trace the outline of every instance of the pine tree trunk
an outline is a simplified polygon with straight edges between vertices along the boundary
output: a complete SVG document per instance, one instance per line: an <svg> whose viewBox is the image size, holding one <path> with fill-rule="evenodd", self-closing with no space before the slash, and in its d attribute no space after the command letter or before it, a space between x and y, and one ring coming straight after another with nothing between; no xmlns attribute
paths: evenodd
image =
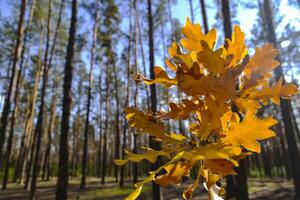
<svg viewBox="0 0 300 200"><path fill-rule="evenodd" d="M139 44L141 55L143 71L143 73L145 76L147 75L146 64L144 49L143 41L140 24L139 17L139 12L136 6L136 0L134 0L134 4L133 4L135 7L134 6L135 18L137 25L138 36ZM150 96L149 91L147 86L145 86L146 95L147 109L151 108L150 107Z"/></svg>
<svg viewBox="0 0 300 200"><path fill-rule="evenodd" d="M89 78L87 100L87 106L85 126L84 135L84 141L82 159L82 175L80 187L81 190L84 189L86 182L87 169L88 151L88 145L89 127L90 109L92 94L91 95L92 90L93 78L93 72L95 56L96 44L98 28L98 6L96 6L96 12L94 22L93 31L93 35L91 51L91 56L89 74Z"/></svg>
<svg viewBox="0 0 300 200"><path fill-rule="evenodd" d="M130 2L129 19L129 29L128 46L127 65L127 84L126 89L125 106L123 107L127 107L129 103L130 91L130 77L131 57L131 50L132 30L132 5ZM127 136L126 134L128 125L126 119L124 119L123 133L122 150L121 158L124 159L125 159L125 151L124 151L127 145ZM124 186L124 182L125 166L121 166L120 173L120 187L122 187ZM133 3L134 10L135 12L135 19L136 31L138 28L138 21L136 9L136 0L134 0Z"/></svg>
<svg viewBox="0 0 300 200"><path fill-rule="evenodd" d="M58 18L54 34L52 44L50 51L49 59L47 67L48 67L48 70L51 69L52 65L52 62L56 45L57 43L57 39L60 27L62 16L63 11L65 2L65 0L61 0L61 2L59 10ZM47 180L49 180L49 174L50 169L48 167L47 172ZM48 161L47 165L50 164L50 152L52 151L49 151ZM51 132L47 134L51 134L52 131L51 129ZM42 178L44 177L44 172ZM51 137L51 135L49 136ZM51 145L50 143L49 145ZM55 117L55 114L54 115Z"/></svg>
<svg viewBox="0 0 300 200"><path fill-rule="evenodd" d="M149 47L149 56L150 64L149 62L150 72L150 77L151 79L155 79L154 68L155 61L154 60L154 48L153 29L152 8L152 4L151 0L147 0L148 21L148 27ZM157 109L157 107L156 88L154 84L150 86L150 92L151 110L153 114L155 114ZM154 200L158 200L162 199L162 194L159 185L158 185L154 182L152 182L152 199ZM160 148L160 143L154 141L153 137L150 136L149 141L149 147L155 150L159 150ZM159 161L157 160L154 164L150 164L150 170L152 171L156 170L159 166Z"/></svg>
<svg viewBox="0 0 300 200"><path fill-rule="evenodd" d="M48 177L45 175L47 174L47 170L49 170L49 165L51 149L52 140L52 136L51 136L53 131L55 118L56 114L56 110L55 112L56 106L56 94L53 94L52 100L51 103L50 114L50 118L48 127L47 132L47 143L45 152L45 156L43 162L42 179L43 180L48 180Z"/></svg>
<svg viewBox="0 0 300 200"><path fill-rule="evenodd" d="M293 122L293 117L292 108L290 100L282 99L281 98L280 104L284 127L286 137L288 146L289 157L290 159L293 179L294 181L296 197L300 199L300 175L299 171L300 167L300 158L298 149L295 136L297 134L297 128L296 130L295 125ZM273 44L276 48L277 44L277 41L275 31L273 24L273 19L271 7L269 0L264 0L264 15L266 20L267 26L267 33L269 42ZM276 79L278 80L282 77L283 77L283 70L281 66L280 66L276 68L275 73ZM283 80L285 83L284 78Z"/></svg>
<svg viewBox="0 0 300 200"><path fill-rule="evenodd" d="M17 117L19 101L20 91L21 85L20 87L22 77L23 75L23 66L25 65L20 65L20 67L17 71L17 75L15 89L15 95L13 101L14 105L13 110L11 116L11 125L9 133L8 141L7 141L5 166L4 175L2 185L2 189L6 189L7 187L8 176L10 164L10 156L12 148L13 139L14 135L14 131L16 119Z"/></svg>
<svg viewBox="0 0 300 200"><path fill-rule="evenodd" d="M110 93L109 86L110 80L109 65L107 65L106 68L106 100L105 113L106 113L104 129L103 136L103 148L102 153L103 151L102 164L102 169L101 180L101 184L105 184L105 180L107 165L106 167L107 161L107 136L109 119L110 105L110 98L109 91Z"/></svg>
<svg viewBox="0 0 300 200"><path fill-rule="evenodd" d="M43 78L41 94L41 101L39 109L39 113L35 131L36 139L36 143L34 156L33 163L33 168L29 198L31 200L35 199L36 181L39 170L39 158L42 134L43 134L44 122L44 108L47 84L48 80L48 71L49 69L47 63L48 65L48 55L50 39L50 35L51 29L50 30L51 25L52 5L52 0L50 0L49 3L48 11L47 30L46 48L45 49L44 60L43 67L44 65L43 74Z"/></svg>
<svg viewBox="0 0 300 200"><path fill-rule="evenodd" d="M97 177L101 177L101 171L102 153L102 135L103 131L102 122L102 106L103 108L102 99L102 73L100 73L99 78L99 112L98 112L99 114L97 120L98 118L99 130L99 141L97 147L98 156L96 172Z"/></svg>
<svg viewBox="0 0 300 200"><path fill-rule="evenodd" d="M205 4L205 0L200 0L201 10L201 11L203 22L204 29L205 33L208 33L209 29L208 28L208 23L206 11Z"/></svg>
<svg viewBox="0 0 300 200"><path fill-rule="evenodd" d="M191 18L191 22L194 23L194 11L193 4L193 0L187 0L189 1L190 13Z"/></svg>
<svg viewBox="0 0 300 200"><path fill-rule="evenodd" d="M24 132L25 141L24 146L24 156L25 162L23 163L22 170L22 175L19 182L22 183L24 177L25 179L24 189L27 189L30 177L33 155L36 138L36 134L35 133L32 135L33 126L33 122L35 113L35 108L37 95L38 91L39 83L42 67L42 63L41 59L42 55L42 48L44 37L44 31L42 26L41 28L42 30L40 36L40 40L38 58L38 65L36 70L34 86L32 94L32 97L29 104L29 111L25 125Z"/></svg>
<svg viewBox="0 0 300 200"><path fill-rule="evenodd" d="M137 74L139 72L138 67L137 57L138 57L137 53L138 41L138 22L139 21L135 20L134 35L134 44L133 48L134 52L134 72ZM134 184L138 182L138 164L136 163L132 163L133 182ZM138 153L137 144L137 136L135 128L132 132L133 140L133 153L137 154ZM134 103L134 107L137 107L137 99L139 88L138 82L137 84L136 82L135 86ZM137 9L136 6L136 2L134 2L134 7L135 11L136 19L138 19Z"/></svg>
<svg viewBox="0 0 300 200"><path fill-rule="evenodd" d="M13 57L12 69L11 76L7 92L7 95L5 99L1 118L0 125L0 168L2 168L3 152L3 147L5 142L6 136L6 130L8 122L8 119L11 107L11 102L13 101L15 94L16 75L18 62L19 60L22 49L22 43L21 41L23 37L24 31L24 20L26 9L27 0L22 0L22 2L20 8L19 23L18 21L17 35L15 47Z"/></svg>
<svg viewBox="0 0 300 200"><path fill-rule="evenodd" d="M72 98L71 94L73 73L73 65L74 49L76 33L77 13L77 0L72 0L72 13L69 32L69 36L67 48L66 53L66 59L64 73L63 97L63 104L61 124L60 146L59 151L59 164L58 179L56 189L56 200L67 200L68 176L68 145L69 123L70 115Z"/></svg>
<svg viewBox="0 0 300 200"><path fill-rule="evenodd" d="M78 106L76 115L75 122L73 122L72 132L73 136L72 156L71 163L72 167L71 174L71 178L77 177L77 173L78 161L79 156L78 154L80 150L80 138L79 140L81 125L81 120L80 116L81 110L81 102L82 88L81 79L78 83L78 87L77 94L78 92L77 108Z"/></svg>
<svg viewBox="0 0 300 200"><path fill-rule="evenodd" d="M102 117L101 113L99 117L98 115L99 132L99 141L97 147L97 151L98 157L97 155L96 171L96 176L99 177L101 176L101 167L102 151ZM101 112L102 108L101 104L102 106L101 97L99 101L100 102L99 109ZM100 90L101 92L101 89Z"/></svg>
<svg viewBox="0 0 300 200"><path fill-rule="evenodd" d="M116 128L115 129L116 133L115 140L115 150L114 159L119 159L120 157L120 132L119 123L120 125L119 118L120 113L119 110L119 100L118 87L119 89L118 83L118 79L116 67L115 61L113 55L112 62L114 78L115 96L116 107L115 120L115 124ZM118 182L118 169L119 169L117 165L114 165L114 175L116 179L116 182Z"/></svg>
<svg viewBox="0 0 300 200"><path fill-rule="evenodd" d="M23 47L21 52L21 56L20 69L22 69L23 68L25 51L27 49L26 47L28 36L28 31L31 26L33 15L35 8L35 0L32 0L29 13L29 17L27 26L25 30L24 31ZM25 135L23 135L22 138L19 152L17 162L15 169L13 180L15 183L22 173L22 164L24 161L25 160L24 157L21 157L24 149ZM26 126L26 123L25 124Z"/></svg>

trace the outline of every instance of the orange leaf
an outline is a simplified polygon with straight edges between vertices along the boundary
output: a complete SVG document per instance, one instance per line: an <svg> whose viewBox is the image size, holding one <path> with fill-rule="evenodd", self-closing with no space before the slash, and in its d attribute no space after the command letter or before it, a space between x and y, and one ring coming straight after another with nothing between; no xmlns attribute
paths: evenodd
<svg viewBox="0 0 300 200"><path fill-rule="evenodd" d="M188 176L191 168L192 166L187 162L177 162L179 163L169 165L164 168L167 172L166 174L162 175L156 177L155 182L160 185L164 187L172 183L174 184L178 184L181 183L182 179L182 176Z"/></svg>

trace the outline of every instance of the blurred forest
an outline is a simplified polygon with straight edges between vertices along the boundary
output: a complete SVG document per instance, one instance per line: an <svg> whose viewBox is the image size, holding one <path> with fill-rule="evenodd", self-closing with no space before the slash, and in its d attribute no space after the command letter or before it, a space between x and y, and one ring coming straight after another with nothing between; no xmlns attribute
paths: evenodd
<svg viewBox="0 0 300 200"><path fill-rule="evenodd" d="M134 183L146 176L149 169L148 162L134 163L121 167L114 165L113 160L125 157L123 149L128 149L135 153L140 151L140 146L149 146L149 136L135 137L139 133L127 125L124 115L124 106L133 106L150 111L154 104L157 110L169 110L168 102L179 102L185 95L175 89L168 90L159 86L154 90L147 86L134 81L135 74L141 73L150 78L154 65L164 66L164 58L168 57L168 48L172 41L178 41L181 36L181 28L185 20L178 17L189 17L192 22L198 22L205 32L214 27L218 30L220 42L231 37L233 25L252 23L251 30L246 30L246 41L249 47L249 53L253 54L254 48L268 42L273 44L279 51L280 69L274 75L274 82L283 73L287 82L292 82L298 86L300 79L300 0L259 0L255 1L217 0L70 0L0 0L0 110L1 114L0 129L0 177L1 183L0 199L122 199L131 192ZM278 136L262 143L262 153L253 155L246 159L244 167L245 172L237 177L230 176L225 179L227 196L239 199L292 199L294 195L300 200L300 99L298 94L290 100L283 100L280 106L269 106L259 111L261 116L274 115L280 122L273 128ZM145 189L141 199L171 199L179 199L181 194L173 186L162 190L163 198L154 194L160 190L151 190L151 186ZM189 132L186 122L166 121L169 130L185 133ZM292 10L296 10L296 17L280 11L282 4ZM253 18L247 17L239 18L239 14L250 10L257 15ZM185 8L186 13L180 14L174 11L174 6ZM206 199L199 190L194 199ZM242 180L248 188L245 192L240 184L235 184ZM237 197L236 191L242 191L246 193L243 198ZM195 178L195 172L191 172L188 182Z"/></svg>

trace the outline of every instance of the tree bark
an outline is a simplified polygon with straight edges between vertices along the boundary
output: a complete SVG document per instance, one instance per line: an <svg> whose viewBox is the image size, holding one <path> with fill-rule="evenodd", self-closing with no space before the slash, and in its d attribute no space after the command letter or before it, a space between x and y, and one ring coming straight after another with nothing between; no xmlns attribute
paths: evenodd
<svg viewBox="0 0 300 200"><path fill-rule="evenodd" d="M134 70L137 74L138 72L138 63L137 59L138 55L137 49L138 45L138 22L139 21L135 20L134 33L134 44L133 48L134 52ZM133 175L133 182L134 184L138 182L138 172L139 172L137 163L132 163ZM138 153L137 140L138 139L135 128L132 132L133 138L133 153L137 154ZM134 103L134 107L137 107L137 98L139 89L139 85L136 81L135 86L135 90L134 99L133 105ZM136 2L134 2L135 4L134 3L135 14L138 19L137 9L136 6Z"/></svg>
<svg viewBox="0 0 300 200"><path fill-rule="evenodd" d="M204 29L205 33L207 34L209 30L208 29L208 21L206 11L205 4L205 0L200 0L201 10L202 17Z"/></svg>
<svg viewBox="0 0 300 200"><path fill-rule="evenodd" d="M88 141L90 121L89 122L90 114L90 109L92 94L91 95L92 90L93 78L93 72L95 56L95 52L97 43L98 21L98 1L97 1L95 17L94 21L92 41L91 54L90 65L89 74L89 78L87 100L87 106L85 126L84 135L84 141L82 159L82 174L80 188L81 190L84 189L86 182L87 169L88 151Z"/></svg>
<svg viewBox="0 0 300 200"><path fill-rule="evenodd" d="M19 23L18 21L17 35L15 47L13 57L12 69L12 73L9 84L7 92L7 95L5 99L1 118L0 125L0 168L2 167L3 153L3 147L5 142L6 136L6 130L8 122L8 119L11 107L11 102L13 101L15 93L16 72L18 67L18 63L22 49L22 43L21 41L23 37L24 31L24 20L26 9L27 0L22 0L20 8Z"/></svg>
<svg viewBox="0 0 300 200"><path fill-rule="evenodd" d="M64 73L63 99L62 117L61 124L60 146L59 151L59 164L58 179L56 189L56 200L67 200L68 176L68 143L69 123L71 107L72 98L71 94L73 73L73 63L75 40L76 34L77 12L77 0L72 0L72 13L69 32L69 36L67 48L66 53L66 59Z"/></svg>
<svg viewBox="0 0 300 200"><path fill-rule="evenodd" d="M148 21L148 25L149 53L149 61L150 77L151 79L155 79L154 68L155 61L154 60L154 49L153 28L152 7L152 2L151 0L147 0ZM153 114L155 114L157 109L156 87L155 84L154 84L150 86L150 92L151 110ZM158 200L162 199L162 194L160 188L161 187L154 182L152 182L152 199L154 200ZM149 142L149 147L155 150L159 150L160 148L160 143L156 142L150 135ZM152 171L156 170L159 166L159 161L157 160L154 164L150 164L150 170Z"/></svg>
<svg viewBox="0 0 300 200"><path fill-rule="evenodd" d="M33 89L32 96L30 100L29 107L29 112L28 112L24 130L24 150L23 154L21 154L25 161L23 164L21 171L21 176L19 181L21 184L26 174L25 186L24 184L24 189L27 189L30 175L32 161L33 157L33 153L35 144L35 140L36 136L32 135L33 123L35 112L36 99L37 97L39 83L42 67L41 61L42 53L42 48L44 37L44 31L42 26L41 28L42 30L40 36L40 41L38 59L38 64L35 76L34 88ZM28 156L29 152L31 154Z"/></svg>
<svg viewBox="0 0 300 200"><path fill-rule="evenodd" d="M35 0L32 0L29 13L29 17L27 26L25 30L24 31L23 47L21 52L21 56L20 68L23 69L24 59L26 58L24 58L26 47L28 35L28 31L31 26L33 15L35 8ZM23 135L22 138L20 147L19 154L16 165L13 180L15 183L22 173L22 164L24 161L25 160L24 157L21 157L24 149L25 135ZM26 124L27 120L25 123L25 127L26 125Z"/></svg>
<svg viewBox="0 0 300 200"><path fill-rule="evenodd" d="M49 167L51 149L52 139L52 134L54 126L55 119L56 113L56 101L57 95L55 94L54 93L52 99L51 103L50 114L50 118L48 127L47 132L47 144L46 146L45 155L43 163L42 180L49 180L49 178L50 177L46 176L48 169L49 171L50 165Z"/></svg>
<svg viewBox="0 0 300 200"><path fill-rule="evenodd" d="M34 158L33 163L33 167L31 183L29 198L31 200L35 199L36 181L39 170L39 156L40 152L41 140L43 132L44 124L44 108L47 84L48 80L48 55L50 39L51 28L52 4L52 0L50 0L49 3L48 11L47 28L46 45L44 57L44 61L43 66L44 66L43 73L43 78L41 94L41 102L39 108L39 113L35 131L36 142Z"/></svg>
<svg viewBox="0 0 300 200"><path fill-rule="evenodd" d="M110 101L109 103L110 98L109 91L110 93L109 86L110 80L109 65L107 65L106 68L106 102L105 111L106 115L104 128L103 137L103 148L102 153L103 151L102 164L102 169L101 180L101 184L105 184L106 168L107 168L106 163L107 165L107 136L109 119L110 107Z"/></svg>
<svg viewBox="0 0 300 200"><path fill-rule="evenodd" d="M124 107L127 107L129 103L130 91L130 77L131 57L131 50L132 30L132 5L130 2L129 19L129 29L128 46L127 65L127 72L126 70L127 76L127 81L126 92L125 103ZM127 145L127 136L126 134L128 126L126 119L124 119L123 134L122 149L122 153L121 155L122 159L125 159L125 151L124 151ZM123 187L124 185L124 180L125 166L121 166L120 175L120 187ZM136 0L134 0L133 3L133 5L135 13L135 22L136 26L138 26L138 20L136 11ZM137 28L138 30L138 27L136 27Z"/></svg>
<svg viewBox="0 0 300 200"><path fill-rule="evenodd" d="M140 50L142 62L143 72L143 73L146 77L147 72L146 67L146 62L144 50L143 40L143 36L141 32L140 22L139 17L139 12L137 7L136 0L134 0L135 12L135 18L137 25L138 37ZM151 108L150 107L150 98L149 91L147 86L145 86L146 95L147 109Z"/></svg>
<svg viewBox="0 0 300 200"><path fill-rule="evenodd" d="M194 23L194 11L193 4L193 0L188 0L189 2L190 11L191 19L192 23Z"/></svg>
<svg viewBox="0 0 300 200"><path fill-rule="evenodd" d="M116 133L115 140L115 150L114 159L119 159L120 157L120 128L119 126L120 122L119 117L120 113L119 108L119 100L118 87L119 89L118 82L118 78L117 74L116 65L114 57L114 55L112 55L112 62L114 78L115 96L116 107L115 120L115 129ZM114 165L114 173L116 180L117 183L118 181L118 169L119 169L117 165Z"/></svg>

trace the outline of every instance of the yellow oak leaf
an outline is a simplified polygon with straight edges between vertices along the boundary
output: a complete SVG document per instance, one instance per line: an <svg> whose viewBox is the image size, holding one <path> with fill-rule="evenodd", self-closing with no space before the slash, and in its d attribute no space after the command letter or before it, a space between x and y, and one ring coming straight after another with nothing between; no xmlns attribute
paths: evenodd
<svg viewBox="0 0 300 200"><path fill-rule="evenodd" d="M186 137L185 136L181 134L177 134L173 132L172 132L167 136L171 139L179 142L183 142L188 138Z"/></svg>
<svg viewBox="0 0 300 200"><path fill-rule="evenodd" d="M255 100L251 99L247 97L248 98L245 98L241 97L234 100L235 104L238 108L239 112L243 113L244 115L247 112L252 112L252 113L259 109L262 106Z"/></svg>
<svg viewBox="0 0 300 200"><path fill-rule="evenodd" d="M229 130L224 132L224 136L225 136L222 140L225 144L237 146L241 146L240 145L244 147L248 150L259 153L261 152L260 144L256 141L270 138L275 136L275 133L271 130L269 128L277 123L277 121L271 117L264 119L260 119L255 116L256 115L250 112L247 112L245 116L241 122L233 123L230 124Z"/></svg>
<svg viewBox="0 0 300 200"><path fill-rule="evenodd" d="M207 43L201 40L202 48L204 48L197 53L197 58L198 62L202 64L208 71L209 72L211 72L215 74L223 73L225 68L224 69L225 60L221 57L223 50L223 48L221 48L215 51L213 51L213 49L209 47Z"/></svg>
<svg viewBox="0 0 300 200"><path fill-rule="evenodd" d="M245 67L244 71L245 75L249 78L251 78L251 74L254 73L262 75L264 77L266 74L268 77L268 73L272 70L276 68L280 63L276 60L275 59L278 54L278 51L274 48L273 48L272 44L265 44L262 48L256 47L255 52L255 53L252 58L250 58L249 62Z"/></svg>
<svg viewBox="0 0 300 200"><path fill-rule="evenodd" d="M127 107L126 106L125 111L126 115L125 116L127 120L129 125L138 129L140 129L149 134L158 138L162 138L160 139L166 138L164 127L163 123L159 122L158 121L153 115L147 114L135 108Z"/></svg>
<svg viewBox="0 0 300 200"><path fill-rule="evenodd" d="M165 169L167 173L156 177L155 182L160 185L164 187L172 183L174 184L178 184L181 183L182 179L182 176L189 176L190 170L192 166L187 162L177 162L179 163L167 165L164 169Z"/></svg>
<svg viewBox="0 0 300 200"><path fill-rule="evenodd" d="M191 22L188 17L185 25L182 29L182 32L185 37L180 41L183 47L190 51L198 51L202 50L202 46L201 41L205 41L211 49L212 48L213 48L216 41L217 34L215 29L211 29L207 34L203 34L200 24L196 23L195 25L191 23Z"/></svg>
<svg viewBox="0 0 300 200"><path fill-rule="evenodd" d="M220 119L222 128L224 131L227 130L228 130L228 124L230 124L232 122L238 122L240 119L238 115L238 113L232 112L232 111L228 109L228 111L224 113Z"/></svg>
<svg viewBox="0 0 300 200"><path fill-rule="evenodd" d="M191 68L193 64L193 60L191 54L192 53L183 54L180 49L179 45L175 42L173 42L171 46L170 46L168 50L169 54L169 55L172 59L172 61L182 68L183 71L187 71Z"/></svg>
<svg viewBox="0 0 300 200"><path fill-rule="evenodd" d="M170 111L165 113L164 112L160 112L158 115L159 118L164 119L179 119L179 118L183 119L187 119L189 116L191 114L195 112L205 105L203 103L203 101L195 101L187 99L183 99L181 104L177 104L173 102L169 103Z"/></svg>
<svg viewBox="0 0 300 200"><path fill-rule="evenodd" d="M192 198L192 194L195 189L198 185L199 180L201 176L201 169L203 168L199 168L197 176L194 182L185 190L184 191L182 195L183 199L186 200L190 200Z"/></svg>
<svg viewBox="0 0 300 200"><path fill-rule="evenodd" d="M193 165L196 161L202 160L217 159L223 159L231 161L235 166L238 166L238 163L234 160L231 158L233 157L241 154L241 148L237 146L231 146L225 145L221 143L212 143L202 147L192 149L194 150L184 152L183 158L188 161Z"/></svg>
<svg viewBox="0 0 300 200"><path fill-rule="evenodd" d="M136 189L126 198L124 199L127 200L133 200L137 199L137 198L140 194L142 190L144 184L145 184L152 181L153 179L154 181L155 175L156 174L152 174L149 176L141 182L140 182L135 185Z"/></svg>
<svg viewBox="0 0 300 200"><path fill-rule="evenodd" d="M168 67L170 69L174 72L178 71L177 70L177 66L173 64L170 60L166 59L165 58L165 63Z"/></svg>
<svg viewBox="0 0 300 200"><path fill-rule="evenodd" d="M208 190L219 180L220 180L221 176L217 174L212 173L210 169L207 169L201 168L200 172L201 176L205 179L206 186Z"/></svg>
<svg viewBox="0 0 300 200"><path fill-rule="evenodd" d="M280 100L280 97L283 98L287 99L290 98L298 92L297 86L293 84L288 84L282 85L282 77L276 84L270 87L266 83L262 89L251 93L250 96L250 98L261 100L265 105L270 99L273 103L278 104L279 104Z"/></svg>
<svg viewBox="0 0 300 200"><path fill-rule="evenodd" d="M227 100L236 98L235 97L235 82L236 84L235 77L230 72L226 72L223 76L217 77L212 74L210 74L207 76L202 76L201 78L197 79L196 79L189 75L178 75L178 85L181 90L185 93L190 96L196 97L199 95L213 95L218 99L222 99Z"/></svg>
<svg viewBox="0 0 300 200"><path fill-rule="evenodd" d="M125 164L129 161L134 162L139 162L145 159L152 163L156 163L155 162L159 156L162 156L169 157L169 152L167 151L157 151L150 148L146 148L146 153L142 154L136 154L126 150L124 150L127 156L127 159L123 160L118 159L114 160L115 164L121 166Z"/></svg>
<svg viewBox="0 0 300 200"><path fill-rule="evenodd" d="M216 174L220 174L221 176L232 175L236 175L236 173L233 168L234 166L230 161L222 159L212 159L208 160L205 160L204 165L205 168L210 170L212 173Z"/></svg>
<svg viewBox="0 0 300 200"><path fill-rule="evenodd" d="M145 78L143 75L139 74L136 76L135 80L138 81L143 81L145 84L150 85L151 85L156 83L161 84L165 87L169 88L170 86L178 84L176 79L172 79L168 77L167 73L161 67L155 66L154 69L155 79L152 80L150 79Z"/></svg>
<svg viewBox="0 0 300 200"><path fill-rule="evenodd" d="M209 137L211 133L222 128L222 118L230 108L230 106L224 103L221 103L208 96L208 97L205 98L205 104L204 108L196 112L196 114L197 118L200 123L195 124L191 124L190 129L193 134L197 135L200 139L201 140L206 140L208 136Z"/></svg>
<svg viewBox="0 0 300 200"><path fill-rule="evenodd" d="M227 39L226 38L226 42L227 46L226 45L227 52L227 56L229 55L233 55L233 57L229 65L229 66L233 66L233 67L241 61L242 61L245 56L246 56L248 52L247 48L245 44L245 35L241 30L239 26L234 26L231 40Z"/></svg>

